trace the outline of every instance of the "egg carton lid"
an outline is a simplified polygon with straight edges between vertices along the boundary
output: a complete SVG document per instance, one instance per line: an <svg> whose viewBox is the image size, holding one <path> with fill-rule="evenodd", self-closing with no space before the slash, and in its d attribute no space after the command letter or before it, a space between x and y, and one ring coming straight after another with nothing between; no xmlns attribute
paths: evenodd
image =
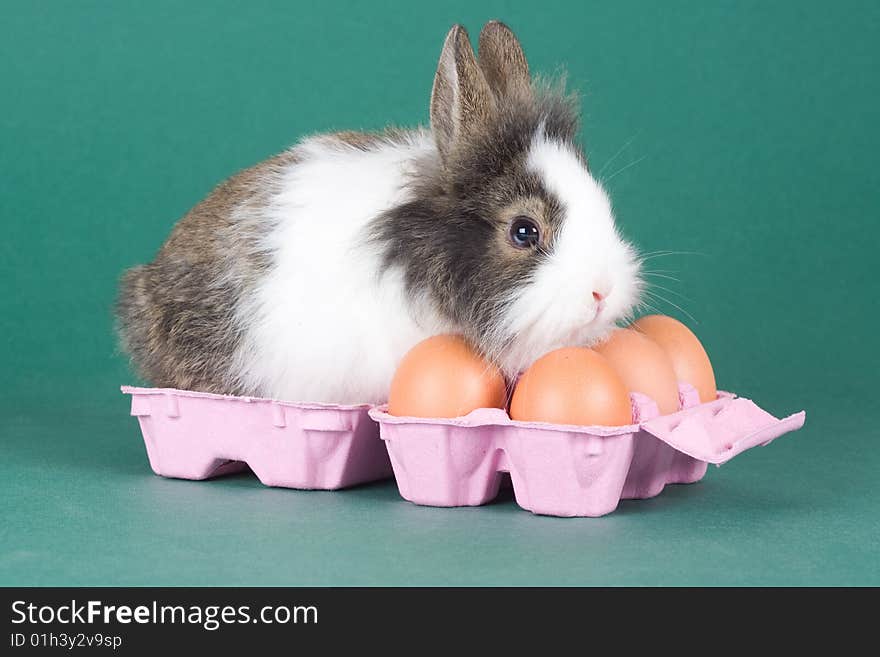
<svg viewBox="0 0 880 657"><path fill-rule="evenodd" d="M765 411L751 400L727 393L715 400L665 416L659 416L641 423L641 429L661 440L675 449L696 459L717 465L725 463L742 452L759 445L765 445L784 434L799 429L804 425L806 413L801 411L780 419Z"/></svg>

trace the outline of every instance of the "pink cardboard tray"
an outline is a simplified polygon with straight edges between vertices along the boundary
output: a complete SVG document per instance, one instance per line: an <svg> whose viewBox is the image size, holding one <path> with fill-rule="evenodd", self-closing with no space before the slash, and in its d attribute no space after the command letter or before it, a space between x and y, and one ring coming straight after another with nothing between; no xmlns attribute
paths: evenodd
<svg viewBox="0 0 880 657"><path fill-rule="evenodd" d="M392 472L387 453L378 437L378 426L368 417L369 405L347 406L293 403L257 398L228 396L171 389L122 387L122 392L131 395L131 414L138 418L151 467L155 473L167 477L190 479L205 479L250 468L264 485L305 489L338 489L391 476Z"/></svg>
<svg viewBox="0 0 880 657"><path fill-rule="evenodd" d="M804 412L780 420L759 408L754 402L721 392L717 400L701 405L692 386L680 385L681 412L660 417L655 403L644 395L632 394L634 424L621 427L588 427L516 422L500 409L479 409L462 418L434 419L390 416L383 407L307 404L170 389L123 387L121 391L132 396L131 414L138 418L151 467L157 475L188 479L205 479L250 468L264 485L306 489L338 489L395 475L402 497L418 504L437 506L472 506L486 503L497 495L504 473L509 473L518 505L535 513L560 516L600 516L615 510L620 499L648 498L659 494L668 483L692 483L704 477L708 463L722 464L748 448L765 444L804 425Z"/></svg>
<svg viewBox="0 0 880 657"><path fill-rule="evenodd" d="M390 416L382 407L369 412L380 425L382 439L386 442L401 496L415 503L434 506L470 506L484 504L497 496L503 473L510 473L517 504L533 513L558 516L602 516L616 509L620 499L643 499L658 495L667 484L696 482L705 475L708 463L721 464L755 445L765 445L785 433L802 427L805 419L804 411L780 420L759 408L754 402L723 392L712 402L700 404L696 391L688 384L680 385L681 411L661 417L653 400L637 393L631 394L635 424L621 427L588 427L516 422L500 409L479 409L464 417L446 420Z"/></svg>

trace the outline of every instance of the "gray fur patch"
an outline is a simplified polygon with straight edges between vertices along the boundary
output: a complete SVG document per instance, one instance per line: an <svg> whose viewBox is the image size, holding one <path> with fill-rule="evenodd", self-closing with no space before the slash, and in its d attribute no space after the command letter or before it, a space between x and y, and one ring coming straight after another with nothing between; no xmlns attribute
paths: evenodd
<svg viewBox="0 0 880 657"><path fill-rule="evenodd" d="M574 141L578 126L575 100L555 90L535 90L535 94L500 97L496 114L478 131L459 143L445 167L423 167L412 184L415 200L386 212L372 223L372 238L384 248L385 266L403 269L408 290L414 298L427 294L446 317L457 324L472 342L489 356L504 348L502 341L513 337L501 334L501 321L516 289L526 284L552 248L565 214L560 199L546 189L538 176L526 170L526 159L534 136L541 128L548 137L570 145L574 151L581 151ZM515 248L508 239L510 222L521 214L538 222L543 236L540 248L526 250Z"/></svg>
<svg viewBox="0 0 880 657"><path fill-rule="evenodd" d="M179 221L152 263L131 268L123 275L116 305L117 323L121 344L142 376L156 386L230 394L246 394L234 376L232 362L243 331L236 318L238 301L251 291L270 266L270 258L260 245L266 229L260 207L265 207L278 186L281 172L298 158L294 151L287 151L226 180Z"/></svg>

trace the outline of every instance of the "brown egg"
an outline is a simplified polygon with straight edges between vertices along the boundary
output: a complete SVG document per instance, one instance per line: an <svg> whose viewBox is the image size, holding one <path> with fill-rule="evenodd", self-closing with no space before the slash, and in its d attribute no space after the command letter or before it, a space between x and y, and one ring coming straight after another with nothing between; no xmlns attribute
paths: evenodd
<svg viewBox="0 0 880 657"><path fill-rule="evenodd" d="M631 328L644 334L664 349L669 357L678 380L692 385L698 391L701 402L714 401L717 397L715 375L707 353L698 339L690 329L680 322L668 316L652 315L641 318L631 325Z"/></svg>
<svg viewBox="0 0 880 657"><path fill-rule="evenodd" d="M655 401L661 414L665 415L679 411L679 400L677 378L671 361L665 350L652 340L639 332L628 329L616 329L609 338L593 349L606 358L618 374L629 391L645 394Z"/></svg>
<svg viewBox="0 0 880 657"><path fill-rule="evenodd" d="M390 415L403 416L447 418L463 416L478 408L505 408L507 393L505 380L498 368L478 355L462 337L451 335L439 335L424 340L411 349L403 358L391 383L388 411Z"/></svg>
<svg viewBox="0 0 880 657"><path fill-rule="evenodd" d="M572 347L555 350L538 359L522 376L516 386L511 403L510 416L515 420L545 422L561 424L618 426L630 424L632 420L632 410L628 392L623 382L607 360L595 351L585 348Z"/></svg>

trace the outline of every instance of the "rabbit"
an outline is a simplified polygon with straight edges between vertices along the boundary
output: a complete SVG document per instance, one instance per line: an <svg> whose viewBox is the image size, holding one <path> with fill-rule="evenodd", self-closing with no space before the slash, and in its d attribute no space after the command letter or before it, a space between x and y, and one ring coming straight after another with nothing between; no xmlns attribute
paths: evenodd
<svg viewBox="0 0 880 657"><path fill-rule="evenodd" d="M226 180L178 222L152 262L124 272L116 307L121 345L143 378L160 387L318 403L353 404L385 402L396 366L411 346L432 335L451 332L464 336L511 379L546 352L564 346L594 344L631 313L642 288L637 250L618 233L608 196L590 172L586 157L575 139L580 126L577 101L560 84L533 83L520 42L505 24L492 20L480 31L476 56L464 26L454 25L444 40L430 99L430 127L372 133L348 132L310 136L289 149Z"/></svg>

